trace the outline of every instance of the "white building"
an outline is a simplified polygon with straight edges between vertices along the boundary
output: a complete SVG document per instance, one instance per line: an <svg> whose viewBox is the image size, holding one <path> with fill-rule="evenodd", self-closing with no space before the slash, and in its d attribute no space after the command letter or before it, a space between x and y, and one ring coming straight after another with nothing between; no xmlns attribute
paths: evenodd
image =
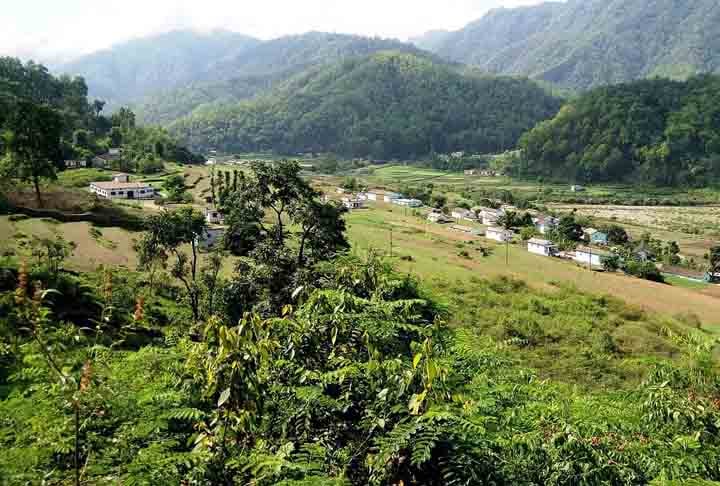
<svg viewBox="0 0 720 486"><path fill-rule="evenodd" d="M65 168L68 169L84 168L87 167L87 161L84 159L72 159L70 160L65 160L64 163Z"/></svg>
<svg viewBox="0 0 720 486"><path fill-rule="evenodd" d="M381 198L379 194L376 192L367 192L366 195L366 199L369 201L378 201L379 198Z"/></svg>
<svg viewBox="0 0 720 486"><path fill-rule="evenodd" d="M442 211L436 209L429 213L427 218L430 222L439 224L448 223L454 221L450 217L446 216Z"/></svg>
<svg viewBox="0 0 720 486"><path fill-rule="evenodd" d="M489 226L496 224L497 222L503 214L502 210L498 210L490 208L483 208L480 214L482 220L482 224Z"/></svg>
<svg viewBox="0 0 720 486"><path fill-rule="evenodd" d="M477 220L477 216L475 212L467 209L461 208L457 208L452 211L451 216L458 220L462 220L475 221Z"/></svg>
<svg viewBox="0 0 720 486"><path fill-rule="evenodd" d="M511 240L514 236L514 232L501 228L491 227L486 230L485 236L489 239L500 242L507 242Z"/></svg>
<svg viewBox="0 0 720 486"><path fill-rule="evenodd" d="M469 227L470 226L458 225L451 225L450 229L457 232L469 234L475 236L479 236L481 235L481 231L475 228Z"/></svg>
<svg viewBox="0 0 720 486"><path fill-rule="evenodd" d="M555 244L547 240L537 239L533 238L528 241L528 251L531 253L544 256L554 256L557 252L557 248Z"/></svg>
<svg viewBox="0 0 720 486"><path fill-rule="evenodd" d="M364 205L363 201L357 198L353 198L345 197L347 198L342 198L342 202L345 207L350 210L361 209L365 206Z"/></svg>
<svg viewBox="0 0 720 486"><path fill-rule="evenodd" d="M392 204L398 205L404 207L417 208L422 207L423 203L417 199L400 198L392 200Z"/></svg>
<svg viewBox="0 0 720 486"><path fill-rule="evenodd" d="M384 194L384 202L388 203L392 203L397 200L403 198L402 194L391 192L389 192Z"/></svg>
<svg viewBox="0 0 720 486"><path fill-rule="evenodd" d="M572 185L571 187L571 191L576 193L581 192L585 192L586 190L586 188L584 186L580 185Z"/></svg>
<svg viewBox="0 0 720 486"><path fill-rule="evenodd" d="M119 174L114 177L112 182L90 182L90 190L97 195L109 199L152 199L155 195L155 190L151 184L138 182L129 182L129 174Z"/></svg>
<svg viewBox="0 0 720 486"><path fill-rule="evenodd" d="M225 219L224 214L215 208L210 207L205 209L205 216L206 222L210 225L214 225L223 224Z"/></svg>
<svg viewBox="0 0 720 486"><path fill-rule="evenodd" d="M574 259L576 262L597 267L601 267L604 259L610 255L609 253L604 251L595 249L588 247L580 247L576 249Z"/></svg>

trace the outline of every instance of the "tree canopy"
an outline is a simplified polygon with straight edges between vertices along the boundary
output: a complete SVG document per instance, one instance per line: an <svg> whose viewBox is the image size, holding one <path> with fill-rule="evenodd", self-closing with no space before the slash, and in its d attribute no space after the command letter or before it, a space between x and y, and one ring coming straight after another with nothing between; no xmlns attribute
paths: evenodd
<svg viewBox="0 0 720 486"><path fill-rule="evenodd" d="M720 178L720 120L718 109L720 105L720 77L707 75L680 82L659 79L599 88L568 102L554 119L540 123L521 138L522 156L514 161L509 170L516 175L573 181L600 182L639 181L659 185L705 185Z"/></svg>
<svg viewBox="0 0 720 486"><path fill-rule="evenodd" d="M171 126L171 131L197 148L216 148L227 152L272 151L288 154L303 152L332 152L349 156L361 156L379 159L404 158L463 150L479 153L491 153L514 147L521 134L539 121L554 115L561 103L532 82L520 79L483 77L473 73L464 73L453 67L419 56L394 52L384 52L367 57L347 60L331 66L311 69L259 99L228 107L211 107L201 110Z"/></svg>

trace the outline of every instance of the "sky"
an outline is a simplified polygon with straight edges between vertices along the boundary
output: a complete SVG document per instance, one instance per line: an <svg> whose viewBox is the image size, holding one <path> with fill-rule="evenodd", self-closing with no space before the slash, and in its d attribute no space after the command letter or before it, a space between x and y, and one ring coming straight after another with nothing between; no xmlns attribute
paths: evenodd
<svg viewBox="0 0 720 486"><path fill-rule="evenodd" d="M225 29L267 39L314 30L397 38L402 40L435 29L458 29L494 8L537 4L539 0L256 0L0 0L3 22L0 31L0 55L9 55L46 62L57 62L105 48L126 40L182 28L203 31Z"/></svg>

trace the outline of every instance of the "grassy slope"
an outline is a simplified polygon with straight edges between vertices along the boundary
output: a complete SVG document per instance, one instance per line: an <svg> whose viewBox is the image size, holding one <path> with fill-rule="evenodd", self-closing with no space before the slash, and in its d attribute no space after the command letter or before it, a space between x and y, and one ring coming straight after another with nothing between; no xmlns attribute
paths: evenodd
<svg viewBox="0 0 720 486"><path fill-rule="evenodd" d="M560 284L570 284L585 292L613 295L641 308L670 315L681 314L695 314L707 325L720 327L720 317L717 312L720 301L720 296L707 295L684 287L659 284L622 275L590 272L570 262L540 257L528 253L522 245L510 245L510 266L505 266L505 247L479 238L473 238L450 231L447 227L426 224L422 218L383 204L379 204L368 210L353 212L348 217L350 239L354 242L354 251L365 252L370 248L389 250L390 227L393 227L394 252L397 256L412 255L413 262L399 261L401 268L418 273L424 279L442 279L448 281L467 281L473 277L510 276L526 281L539 288L547 288ZM480 246L489 247L493 254L483 258L478 250ZM467 251L472 259L464 258L458 254L463 250Z"/></svg>

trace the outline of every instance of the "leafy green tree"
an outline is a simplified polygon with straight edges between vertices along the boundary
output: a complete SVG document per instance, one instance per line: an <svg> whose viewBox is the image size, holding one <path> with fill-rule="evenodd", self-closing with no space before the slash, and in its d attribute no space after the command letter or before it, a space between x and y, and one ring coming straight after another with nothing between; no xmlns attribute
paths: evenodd
<svg viewBox="0 0 720 486"><path fill-rule="evenodd" d="M56 168L59 164L62 157L60 139L62 128L62 120L56 111L51 108L30 102L23 101L18 103L16 109L7 122L8 129L4 132L3 142L6 152L3 162L3 171L6 176L16 178L22 181L31 182L34 188L38 206L43 207L40 184L42 179L56 179Z"/></svg>
<svg viewBox="0 0 720 486"><path fill-rule="evenodd" d="M123 136L121 128L117 126L111 128L109 135L111 147L120 147L123 142Z"/></svg>
<svg viewBox="0 0 720 486"><path fill-rule="evenodd" d="M612 245L623 246L628 245L630 238L627 232L622 226L615 224L601 228L608 236L608 243Z"/></svg>
<svg viewBox="0 0 720 486"><path fill-rule="evenodd" d="M720 246L715 246L710 249L708 256L709 264L709 271L712 273L720 273Z"/></svg>
<svg viewBox="0 0 720 486"><path fill-rule="evenodd" d="M76 243L72 241L66 241L60 234L52 238L35 238L32 247L33 256L37 259L39 264L43 265L50 273L54 280L58 280L57 279L65 261L73 254L77 247Z"/></svg>
<svg viewBox="0 0 720 486"><path fill-rule="evenodd" d="M123 107L111 116L111 122L113 127L118 127L124 132L122 133L127 133L134 129L136 125L136 116L133 111L126 107Z"/></svg>
<svg viewBox="0 0 720 486"><path fill-rule="evenodd" d="M175 175L167 177L163 184L163 188L168 194L168 198L173 201L181 201L186 190L185 179L180 175Z"/></svg>
<svg viewBox="0 0 720 486"><path fill-rule="evenodd" d="M199 247L201 242L206 236L207 226L204 216L191 208L183 208L176 211L165 211L158 215L149 217L147 221L147 232L139 244L143 252L143 261L168 259L171 254L174 258L174 262L170 273L181 282L185 290L187 299L195 322L198 322L201 316L201 306L202 289L199 283Z"/></svg>
<svg viewBox="0 0 720 486"><path fill-rule="evenodd" d="M348 177L343 180L342 187L344 189L351 192L355 192L359 189L359 185L357 179L352 177Z"/></svg>

